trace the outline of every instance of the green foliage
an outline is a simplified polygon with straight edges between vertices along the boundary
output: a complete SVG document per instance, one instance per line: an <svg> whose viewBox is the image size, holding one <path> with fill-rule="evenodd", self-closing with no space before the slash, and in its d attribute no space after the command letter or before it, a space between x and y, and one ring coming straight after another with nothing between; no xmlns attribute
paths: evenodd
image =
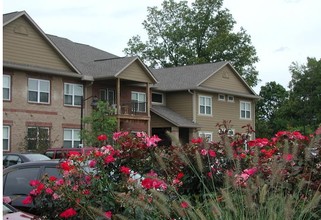
<svg viewBox="0 0 321 220"><path fill-rule="evenodd" d="M282 85L278 84L274 81L265 84L265 86L262 86L259 94L262 98L257 102L256 107L256 137L271 137L278 131L283 130L287 130L287 123L286 119L280 116L280 109L288 99L288 93Z"/></svg>
<svg viewBox="0 0 321 220"><path fill-rule="evenodd" d="M86 146L100 146L100 141L96 138L100 135L107 135L107 136L110 140L114 131L115 133L117 126L117 120L115 114L114 109L109 106L107 102L99 101L97 104L97 106L89 116L85 117L84 116L83 123L88 126L84 126L89 129L85 129L81 132L81 136Z"/></svg>
<svg viewBox="0 0 321 220"><path fill-rule="evenodd" d="M227 9L222 9L223 0L195 0L190 7L187 1L164 0L161 9L154 7L149 7L147 18L143 23L144 28L147 32L148 40L144 43L139 36L132 37L128 42L128 47L123 50L128 55L137 55L152 68L178 66L203 63L208 63L222 61L229 61L244 78L251 87L257 85L258 79L258 73L255 69L254 65L258 60L255 48L251 45L251 41L250 37L242 27L238 32L234 32L235 21Z"/></svg>
<svg viewBox="0 0 321 220"><path fill-rule="evenodd" d="M44 153L47 149L51 147L51 145L55 142L50 140L49 132L49 128L45 128L37 126L36 127L28 128L27 132L24 138L24 140L22 144L23 147L19 149L20 151L25 152L29 152Z"/></svg>

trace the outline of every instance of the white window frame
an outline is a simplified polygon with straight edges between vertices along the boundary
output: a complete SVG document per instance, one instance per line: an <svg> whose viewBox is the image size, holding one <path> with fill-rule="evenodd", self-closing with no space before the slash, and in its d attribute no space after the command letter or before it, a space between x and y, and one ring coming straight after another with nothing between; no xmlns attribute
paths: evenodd
<svg viewBox="0 0 321 220"><path fill-rule="evenodd" d="M152 92L152 97L153 95L153 94L160 95L162 100L160 101L162 102L154 102L152 98L152 104L164 105L165 104L164 95L163 93L156 92Z"/></svg>
<svg viewBox="0 0 321 220"><path fill-rule="evenodd" d="M205 139L207 143L208 142L212 142L213 140L213 133L209 131L199 131L198 134L198 136Z"/></svg>
<svg viewBox="0 0 321 220"><path fill-rule="evenodd" d="M68 83L64 83L64 105L67 106L81 106L81 103L77 104L75 104L75 98L76 96L81 97L81 101L82 100L83 94L83 86L82 84ZM71 96L71 103L66 103L66 96ZM76 91L75 87L78 86L80 87L79 91L81 91L78 95L77 93L77 89ZM67 91L67 86L70 86L70 91Z"/></svg>
<svg viewBox="0 0 321 220"><path fill-rule="evenodd" d="M80 130L80 129L64 128L64 137L63 141L65 142L66 141L71 141L71 148L78 148L79 146L78 144L76 147L75 142L79 142L81 145ZM71 136L70 140L69 138L66 138L65 133L67 131L71 131ZM77 131L79 135L79 137L75 137L77 136L76 133ZM65 145L64 146L65 148Z"/></svg>
<svg viewBox="0 0 321 220"><path fill-rule="evenodd" d="M142 92L140 92L132 91L131 94L131 101L134 102L135 105L137 101L138 106L136 110L136 112L146 112L146 93ZM134 95L137 96L137 99L133 97ZM140 98L144 97L143 98L143 99ZM144 105L141 105L142 104ZM141 107L142 106L144 107Z"/></svg>
<svg viewBox="0 0 321 220"><path fill-rule="evenodd" d="M10 101L11 99L11 76L9 75L5 75L4 73L3 78L3 100L5 100ZM8 97L4 97L5 92L4 91L4 90L8 90ZM5 84L6 80L4 79L7 79L7 84Z"/></svg>
<svg viewBox="0 0 321 220"><path fill-rule="evenodd" d="M8 146L7 144L7 149L5 149L4 143L3 146L3 151L10 151L10 126L5 126L4 124L3 129L3 143L5 139L6 141L7 139ZM6 132L4 131L7 130Z"/></svg>
<svg viewBox="0 0 321 220"><path fill-rule="evenodd" d="M28 150L34 150L38 149L40 137L39 139L39 129L42 129L47 130L48 136L46 137L48 137L47 141L49 141L50 129L49 127L39 127L31 126L27 128L27 133L28 135L29 133L29 129L38 129L36 130L37 134L36 132L36 137L34 138L35 137L30 137L27 135L27 141L32 140L36 140L36 148L34 149L29 149L28 147Z"/></svg>
<svg viewBox="0 0 321 220"><path fill-rule="evenodd" d="M32 103L36 103L49 104L50 102L50 82L51 81L47 80L32 78L28 78L28 102ZM30 96L29 93L31 92L36 92L37 94L37 99L36 101L30 100ZM41 101L41 94L43 93L48 94L48 101L45 102ZM30 83L31 81L35 81L37 85L37 89L34 89L36 90L30 88ZM41 87L41 83L47 83L48 89L49 90L42 90Z"/></svg>
<svg viewBox="0 0 321 220"><path fill-rule="evenodd" d="M251 120L252 116L251 106L251 102L247 101L240 101L240 119ZM249 113L249 116L247 116L247 113Z"/></svg>
<svg viewBox="0 0 321 220"><path fill-rule="evenodd" d="M200 95L199 98L199 115L208 116L212 116L212 98L213 97L209 96ZM210 108L210 112L208 114L207 109L208 108ZM204 111L202 111L202 107L204 107ZM207 102L208 100L208 104Z"/></svg>
<svg viewBox="0 0 321 220"><path fill-rule="evenodd" d="M227 100L229 102L234 102L235 98L234 100L234 96L230 95L228 95Z"/></svg>
<svg viewBox="0 0 321 220"><path fill-rule="evenodd" d="M223 94L218 94L218 100L221 101L225 101L225 95Z"/></svg>

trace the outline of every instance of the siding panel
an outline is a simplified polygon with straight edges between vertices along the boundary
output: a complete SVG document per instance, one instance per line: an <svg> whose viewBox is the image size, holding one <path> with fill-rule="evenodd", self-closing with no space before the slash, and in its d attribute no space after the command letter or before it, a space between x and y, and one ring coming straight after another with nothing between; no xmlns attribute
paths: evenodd
<svg viewBox="0 0 321 220"><path fill-rule="evenodd" d="M184 117L190 120L193 120L193 112L192 105L193 107L192 95L186 91L187 92L183 92L167 93L166 96L166 106L176 112L180 114Z"/></svg>
<svg viewBox="0 0 321 220"><path fill-rule="evenodd" d="M151 79L142 67L136 62L134 62L122 72L119 76L119 78L124 79L132 80L134 81L143 82L152 83L152 81Z"/></svg>
<svg viewBox="0 0 321 220"><path fill-rule="evenodd" d="M68 64L55 50L41 35L36 29L27 22L25 18L21 17L16 20L10 23L4 27L3 34L3 60L16 63L30 65L67 71L73 71Z"/></svg>

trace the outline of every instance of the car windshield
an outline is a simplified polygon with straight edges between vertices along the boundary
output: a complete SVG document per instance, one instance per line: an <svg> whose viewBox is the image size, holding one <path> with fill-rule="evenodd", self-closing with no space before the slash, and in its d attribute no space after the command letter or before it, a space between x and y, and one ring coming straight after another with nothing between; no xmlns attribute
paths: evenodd
<svg viewBox="0 0 321 220"><path fill-rule="evenodd" d="M25 154L25 155L29 160L30 158L30 161L45 160L50 160L50 158L45 155L41 154Z"/></svg>

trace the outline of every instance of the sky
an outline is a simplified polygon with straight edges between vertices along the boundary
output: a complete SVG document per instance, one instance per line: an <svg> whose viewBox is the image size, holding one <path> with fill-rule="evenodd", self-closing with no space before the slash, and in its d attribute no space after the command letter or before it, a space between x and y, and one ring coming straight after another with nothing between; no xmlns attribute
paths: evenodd
<svg viewBox="0 0 321 220"><path fill-rule="evenodd" d="M307 63L307 57L321 59L321 0L224 0L223 7L229 9L236 23L236 32L242 26L251 37L251 43L255 48L260 61L254 65L259 73L258 78L262 81L253 89L258 93L267 82L275 81L287 89L291 78L289 67L294 61L303 66ZM2 0L3 13L25 10L45 33L67 38L72 41L89 45L119 56L124 56L123 49L127 47L128 40L135 35L140 35L143 41L147 39L146 32L141 23L147 18L147 7L161 6L162 0L90 0Z"/></svg>

